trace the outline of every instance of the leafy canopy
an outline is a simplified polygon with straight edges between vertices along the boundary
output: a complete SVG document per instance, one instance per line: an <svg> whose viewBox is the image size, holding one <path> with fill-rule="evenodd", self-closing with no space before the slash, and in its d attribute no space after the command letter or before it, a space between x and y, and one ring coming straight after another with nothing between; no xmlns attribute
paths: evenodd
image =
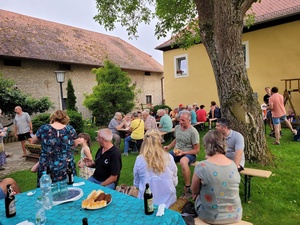
<svg viewBox="0 0 300 225"><path fill-rule="evenodd" d="M106 0L96 0L96 6L98 10L98 14L94 17L95 21L104 26L106 30L111 30L115 29L115 24L119 23L122 27L126 27L126 29L130 38L137 37L137 28L140 23L148 24L155 18L159 19L156 25L155 34L158 38L165 37L170 31L176 40L176 44L180 44L181 47L188 47L200 41L199 30L199 26L196 19L198 14L194 1L184 0L179 1L177 0L138 0L118 0L114 1ZM184 29L188 23L189 25L189 29ZM182 35L175 35L179 33Z"/></svg>
<svg viewBox="0 0 300 225"><path fill-rule="evenodd" d="M43 97L39 99L36 99L18 89L15 82L11 79L4 79L2 74L0 72L0 108L4 114L12 114L14 111L15 106L21 106L23 110L24 111L29 113L30 114L36 113L38 112L42 113L48 110L53 107L53 103L51 102L50 101L49 97Z"/></svg>
<svg viewBox="0 0 300 225"><path fill-rule="evenodd" d="M122 71L121 68L108 61L104 61L104 68L93 69L92 71L96 76L97 85L93 87L93 93L84 97L86 97L83 103L92 113L96 118L96 123L102 125L107 125L110 120L113 116L115 112L121 112L126 113L132 110L134 106L135 90L135 85L131 85L131 79L127 75L127 73Z"/></svg>

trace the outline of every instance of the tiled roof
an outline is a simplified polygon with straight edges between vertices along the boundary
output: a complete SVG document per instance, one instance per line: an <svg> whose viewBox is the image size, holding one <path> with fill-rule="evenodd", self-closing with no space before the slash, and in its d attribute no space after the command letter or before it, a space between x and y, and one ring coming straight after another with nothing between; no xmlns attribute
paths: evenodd
<svg viewBox="0 0 300 225"><path fill-rule="evenodd" d="M255 14L255 21L254 26L256 25L255 24L267 22L272 20L281 18L296 14L300 14L300 0L262 0L260 3L258 2L252 4L252 11L251 11L251 8L246 14L252 13L253 10ZM173 42L171 37L171 39L163 43L155 48L156 49L160 49L171 46Z"/></svg>
<svg viewBox="0 0 300 225"><path fill-rule="evenodd" d="M25 58L54 61L60 62L98 66L102 66L105 60L109 60L124 69L128 69L155 72L163 72L163 66L149 55L145 53L117 37L107 35L74 27L48 21L27 16L3 10L0 10L0 55Z"/></svg>

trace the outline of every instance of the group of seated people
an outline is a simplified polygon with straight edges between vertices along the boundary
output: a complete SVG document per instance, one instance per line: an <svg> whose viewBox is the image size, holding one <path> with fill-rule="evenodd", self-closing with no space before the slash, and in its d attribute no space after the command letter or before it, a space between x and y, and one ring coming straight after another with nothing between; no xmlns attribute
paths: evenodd
<svg viewBox="0 0 300 225"><path fill-rule="evenodd" d="M143 198L145 184L149 182L153 197L154 204L164 204L169 208L176 200L176 187L178 183L176 162L180 164L184 183L183 197L195 199L195 208L199 217L207 223L232 223L241 220L242 210L239 192L240 177L239 172L243 169L245 161L244 152L244 139L240 133L232 130L229 120L222 118L216 121L216 130L210 131L203 138L206 155L206 159L197 164L193 176L188 166L196 161L196 157L200 149L199 133L191 124L191 113L187 110L181 113L179 118L180 124L175 126L174 133L175 138L169 145L162 146L160 130L149 126L145 134L145 123L142 117L147 121L149 115L143 112L141 117L136 113L132 113L131 122L129 128L131 135L125 138L125 148L128 147L126 139L129 141L134 138L143 140L140 153L136 159L133 170L134 176L134 184L139 190L138 198ZM94 160L87 154L77 163L80 168L84 166L94 169L87 180L110 188L115 189L121 174L122 166L121 154L119 148L113 144L114 134L110 128L105 128L98 131L96 140L100 144ZM63 124L68 122L65 112L59 110L51 115L52 130L56 127L61 133L64 128L73 132L72 127L60 126L58 122ZM82 148L82 153L86 154L90 140L88 136L75 134L70 144L75 145L80 144ZM45 170L47 149L44 145L48 142L42 142L42 152L38 166L38 170ZM41 135L46 127L41 126L33 140L43 139ZM113 119L124 125L124 119L117 113ZM6 184L4 179L0 184L3 193L2 198L7 193L2 184ZM15 192L21 192L16 184L11 181L15 188ZM59 171L53 179L57 181L57 177L64 171ZM60 151L56 147L53 151Z"/></svg>
<svg viewBox="0 0 300 225"><path fill-rule="evenodd" d="M209 124L209 129L211 129L212 123L212 122L217 120L217 119L221 118L221 110L220 108L215 101L211 101L210 109L208 113L207 112L204 105L200 105L200 109L195 102L193 105L189 105L185 107L184 108L183 104L179 104L179 107L175 107L169 114L171 118L173 123L173 127L175 127L179 122L179 118L181 113L187 111L191 112L191 124L193 125L197 123L198 122L208 122Z"/></svg>

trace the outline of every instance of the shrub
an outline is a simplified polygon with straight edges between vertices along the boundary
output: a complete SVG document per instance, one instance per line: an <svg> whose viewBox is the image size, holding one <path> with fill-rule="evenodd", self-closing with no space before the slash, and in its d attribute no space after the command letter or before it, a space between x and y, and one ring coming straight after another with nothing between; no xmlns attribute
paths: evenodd
<svg viewBox="0 0 300 225"><path fill-rule="evenodd" d="M163 109L168 108L170 113L171 109L172 110L169 106L165 105L155 105L151 111L153 111L153 115L156 115L158 109Z"/></svg>
<svg viewBox="0 0 300 225"><path fill-rule="evenodd" d="M84 122L82 116L79 112L70 110L68 110L67 113L70 118L70 120L69 124L75 129L77 134L83 132L84 128ZM33 119L32 120L34 134L39 128L39 127L45 124L49 124L50 122L50 115L52 114L46 113L38 115Z"/></svg>
<svg viewBox="0 0 300 225"><path fill-rule="evenodd" d="M77 134L81 133L82 131L83 133L84 126L84 122L82 116L82 114L76 111L71 110L67 110L67 113L70 118L70 122L69 124L75 129Z"/></svg>

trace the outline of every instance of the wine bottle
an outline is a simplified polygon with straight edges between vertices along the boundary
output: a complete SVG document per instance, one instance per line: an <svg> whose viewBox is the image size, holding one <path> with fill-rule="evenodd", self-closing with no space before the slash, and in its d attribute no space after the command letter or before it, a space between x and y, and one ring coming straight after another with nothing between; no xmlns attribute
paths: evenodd
<svg viewBox="0 0 300 225"><path fill-rule="evenodd" d="M88 225L88 219L87 218L83 218L82 221L82 225Z"/></svg>
<svg viewBox="0 0 300 225"><path fill-rule="evenodd" d="M145 213L146 215L150 215L154 213L153 200L153 195L151 191L148 183L147 182L146 187L144 194L144 207Z"/></svg>
<svg viewBox="0 0 300 225"><path fill-rule="evenodd" d="M69 162L67 172L67 178L68 180L67 184L70 185L74 183L74 179L72 167L71 166Z"/></svg>
<svg viewBox="0 0 300 225"><path fill-rule="evenodd" d="M6 217L8 218L12 217L16 215L16 214L15 197L13 191L13 190L10 184L8 184L7 187L7 194L5 199L5 203Z"/></svg>

